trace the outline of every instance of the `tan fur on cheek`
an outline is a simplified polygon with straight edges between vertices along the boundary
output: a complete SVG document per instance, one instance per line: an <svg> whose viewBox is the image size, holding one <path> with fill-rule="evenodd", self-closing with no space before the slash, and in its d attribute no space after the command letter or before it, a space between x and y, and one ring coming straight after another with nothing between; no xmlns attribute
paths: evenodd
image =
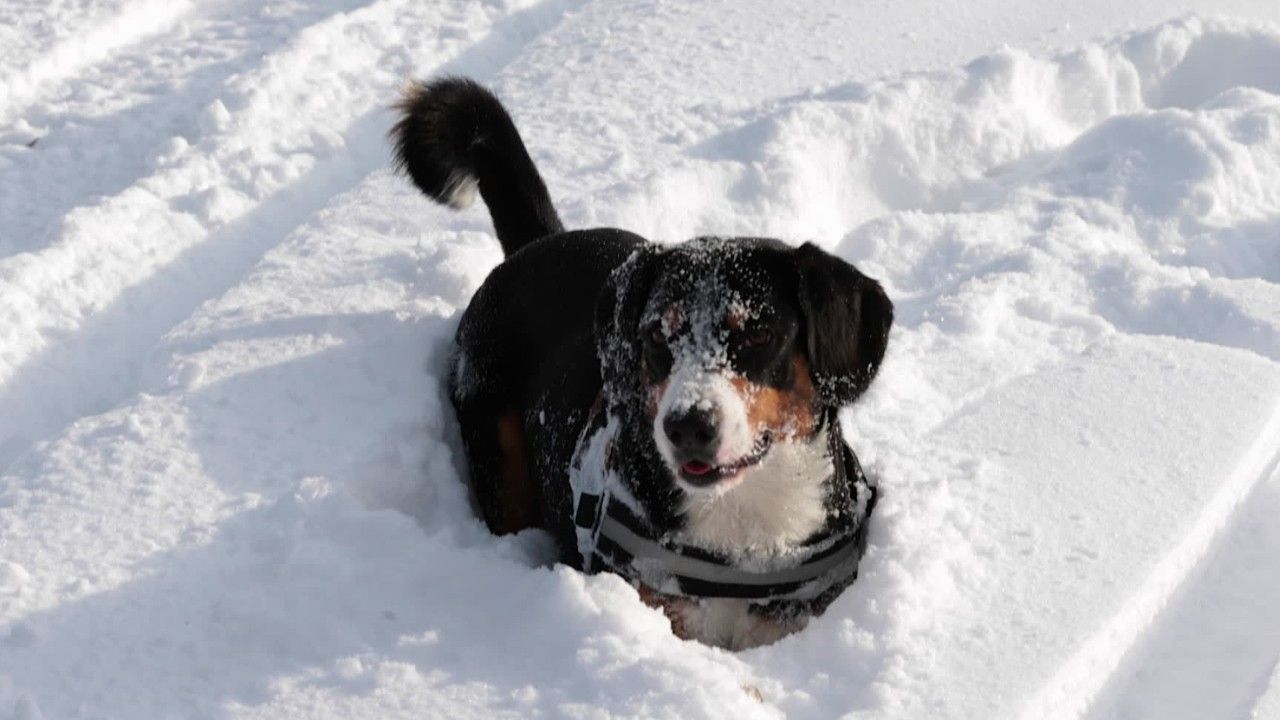
<svg viewBox="0 0 1280 720"><path fill-rule="evenodd" d="M669 381L669 377L656 385L649 384L647 372L644 380L647 388L647 407L646 405L648 419L652 422L656 418L660 401L666 391Z"/></svg>
<svg viewBox="0 0 1280 720"><path fill-rule="evenodd" d="M747 409L748 420L755 438L767 431L776 439L806 438L812 435L817 426L815 407L816 394L807 360L802 354L796 353L792 359L795 380L791 388L785 389L755 384L742 377L732 377L731 383Z"/></svg>

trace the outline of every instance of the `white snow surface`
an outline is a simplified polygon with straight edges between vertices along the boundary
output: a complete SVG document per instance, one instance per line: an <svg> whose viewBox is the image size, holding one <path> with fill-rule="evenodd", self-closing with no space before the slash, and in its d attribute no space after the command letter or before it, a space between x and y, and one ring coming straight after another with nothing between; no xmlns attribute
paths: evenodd
<svg viewBox="0 0 1280 720"><path fill-rule="evenodd" d="M1270 679L1270 684L1262 697L1256 705L1251 716L1251 720L1268 720L1272 718L1280 717L1280 663L1277 663L1276 670Z"/></svg>
<svg viewBox="0 0 1280 720"><path fill-rule="evenodd" d="M960 5L562 0L328 0L321 2L98 0L0 0L0 713L0 718L652 718L1273 718L1278 717L1280 444L1280 7L1271 2L974 2ZM700 234L752 234L819 243L883 282L898 310L888 354L872 392L842 418L849 439L883 490L860 580L804 632L737 655L679 640L622 580L554 567L545 535L492 538L469 508L455 423L440 381L457 315L501 255L482 207L451 215L388 170L389 106L405 78L462 72L491 85L511 108L569 226L617 225L667 243Z"/></svg>

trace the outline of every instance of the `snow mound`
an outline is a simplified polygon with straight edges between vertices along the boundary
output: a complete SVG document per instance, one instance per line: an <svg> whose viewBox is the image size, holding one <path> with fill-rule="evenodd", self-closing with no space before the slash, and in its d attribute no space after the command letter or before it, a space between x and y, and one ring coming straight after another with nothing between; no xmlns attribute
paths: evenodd
<svg viewBox="0 0 1280 720"><path fill-rule="evenodd" d="M147 42L74 62L133 68L121 88L82 87L89 97L116 98L116 119L78 125L74 98L60 111L26 90L6 96L7 109L31 107L40 143L6 137L0 179L6 189L29 177L51 189L45 203L0 202L0 702L0 716L245 717L1073 717L1085 711L1236 514L1275 459L1280 423L1280 74L1280 28L1185 18L1049 58L1007 48L954 69L849 84L843 67L823 87L760 98L731 86L697 106L680 105L681 73L710 49L638 42L700 10L596 4L376 1L356 8L264 10L247 41L233 32L234 8L193 8L179 30L157 17ZM678 640L620 579L552 568L545 536L489 537L468 507L456 429L439 380L458 313L500 255L482 211L446 216L385 169L386 105L402 75L462 71L493 81L527 135L571 226L611 223L664 240L737 233L817 241L886 283L899 315L881 375L867 398L841 420L883 493L861 579L803 633L739 656ZM617 89L584 106L582 82L614 84L641 64L647 108L638 114ZM175 101L122 101L176 57L171 84L186 88ZM581 44L605 25L618 36L583 61ZM127 154L133 177L100 172ZM118 17L146 4L119 1Z"/></svg>

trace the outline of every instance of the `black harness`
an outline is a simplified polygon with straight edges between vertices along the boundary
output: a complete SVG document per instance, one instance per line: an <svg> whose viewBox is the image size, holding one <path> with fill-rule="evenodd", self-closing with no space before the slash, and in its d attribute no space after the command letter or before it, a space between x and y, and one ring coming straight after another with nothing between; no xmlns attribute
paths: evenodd
<svg viewBox="0 0 1280 720"><path fill-rule="evenodd" d="M858 563L866 548L868 520L877 499L877 489L867 481L857 458L840 437L838 430L828 432L833 458L838 452L843 462L832 463L835 488L849 488L845 511L836 513L824 528L792 551L756 568L704 549L680 543L660 535L636 510L610 494L607 487L598 493L581 492L575 487L574 514L585 571L607 570L664 595L694 598L738 598L764 603L814 600L834 589L841 589L856 579Z"/></svg>

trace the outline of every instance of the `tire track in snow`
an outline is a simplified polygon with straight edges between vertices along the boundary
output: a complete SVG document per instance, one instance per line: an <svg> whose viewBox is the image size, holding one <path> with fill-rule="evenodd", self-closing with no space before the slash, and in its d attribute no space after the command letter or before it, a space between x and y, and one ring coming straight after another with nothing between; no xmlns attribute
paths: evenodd
<svg viewBox="0 0 1280 720"><path fill-rule="evenodd" d="M166 30L192 9L190 0L136 0L121 4L112 14L93 18L85 22L82 30L56 43L48 50L42 50L37 57L28 58L25 68L11 71L0 77L0 123L15 115L15 106L38 96L51 86L74 75L86 67L109 57L118 50ZM50 20L57 23L66 19L60 16Z"/></svg>
<svg viewBox="0 0 1280 720"><path fill-rule="evenodd" d="M1280 527L1274 521L1280 514L1280 449L1268 478L1243 501L1210 553L1175 594L1161 614L1125 658L1086 717L1095 720L1132 717L1164 718L1168 720L1203 718L1246 718L1263 693L1280 653L1280 579L1274 571L1280 563Z"/></svg>
<svg viewBox="0 0 1280 720"><path fill-rule="evenodd" d="M177 142L197 142L211 130L200 111L223 94L230 79L256 64L262 56L275 52L305 27L352 8L364 0L339 0L322 6L287 6L271 12L258 11L250 1L205 3L166 32L113 55L74 78L51 83L40 92L43 99L24 106L6 145L0 132L0 187L13 189L0 194L0 256L38 249L41 240L57 233L57 223L73 208L116 194L155 171L159 159Z"/></svg>
<svg viewBox="0 0 1280 720"><path fill-rule="evenodd" d="M1162 559L1124 606L1102 629L1080 644L1079 650L1061 666L1056 675L1024 707L1020 717L1037 720L1081 717L1097 699L1112 677L1119 663L1151 630L1161 612L1202 565L1225 527L1239 525L1242 505L1254 490L1273 474L1280 460L1275 440L1280 437L1280 408L1279 404L1256 441L1229 472L1217 492L1204 508L1191 529Z"/></svg>
<svg viewBox="0 0 1280 720"><path fill-rule="evenodd" d="M97 205L70 213L62 236L44 250L0 260L0 468L5 468L33 443L85 415L103 411L138 392L150 352L167 331L207 299L220 295L332 195L351 187L370 172L388 164L384 135L392 120L385 108L404 76L463 71L482 77L498 71L581 1L553 0L526 3L497 16L481 2L430 8L412 0L380 0L367 7L305 30L286 51L267 57L258 70L237 79L232 96L211 106L208 120L218 131L195 147L181 148L159 171Z"/></svg>

